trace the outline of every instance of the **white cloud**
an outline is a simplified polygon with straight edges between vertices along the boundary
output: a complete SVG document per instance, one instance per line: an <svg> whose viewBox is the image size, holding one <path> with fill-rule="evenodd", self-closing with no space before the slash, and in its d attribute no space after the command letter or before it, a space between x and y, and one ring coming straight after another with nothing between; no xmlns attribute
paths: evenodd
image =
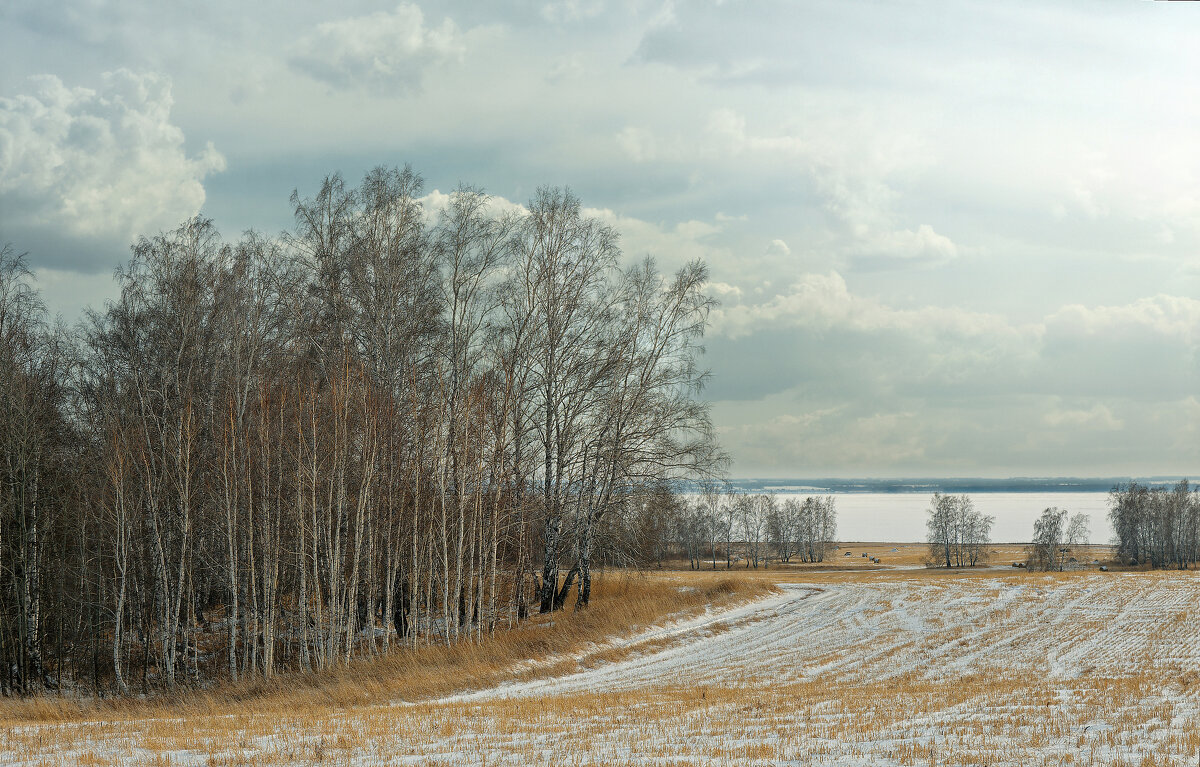
<svg viewBox="0 0 1200 767"><path fill-rule="evenodd" d="M738 472L743 476L909 476L934 474L968 476L1046 476L1051 470L1084 476L1189 472L1200 454L1197 442L1200 407L1194 398L1159 402L1124 400L1108 404L1090 399L1065 409L1056 396L1012 396L999 400L960 403L894 399L851 405L825 406L796 389L763 399L768 407L725 402L717 404L716 418L723 445L739 457ZM1145 453L1157 449L1167 449L1170 458ZM1123 419L1113 410L1129 414Z"/></svg>
<svg viewBox="0 0 1200 767"><path fill-rule="evenodd" d="M734 154L745 152L757 152L788 155L801 155L812 152L814 148L799 137L791 135L756 135L748 132L745 117L732 109L724 108L712 112L709 117L708 131L714 138L725 145L728 151Z"/></svg>
<svg viewBox="0 0 1200 767"><path fill-rule="evenodd" d="M781 239L773 239L767 247L766 252L768 256L778 256L785 257L791 255L791 250L787 243Z"/></svg>
<svg viewBox="0 0 1200 767"><path fill-rule="evenodd" d="M1200 344L1200 301L1193 298L1161 294L1139 299L1126 305L1092 307L1076 304L1064 306L1045 320L1059 334L1069 337L1089 336L1113 339L1135 335L1153 335L1189 346Z"/></svg>
<svg viewBox="0 0 1200 767"><path fill-rule="evenodd" d="M171 122L172 96L169 78L121 70L104 75L100 89L68 88L57 77L46 75L34 79L34 93L0 100L0 206L4 211L0 223L55 230L76 237L120 241L123 248L133 236L169 227L198 212L205 201L204 177L225 168L225 160L210 143L194 157L185 152L183 131Z"/></svg>
<svg viewBox="0 0 1200 767"><path fill-rule="evenodd" d="M786 168L815 188L831 226L831 248L839 253L843 262L872 269L936 265L955 260L961 251L955 242L926 222L911 227L897 211L902 198L891 185L891 177L921 168L928 158L916 141L898 132L880 132L868 115L822 117L794 126L788 123L758 130L749 127L746 117L734 109L722 108L709 112L703 127L696 133L664 137L646 127L628 126L616 135L617 145L634 163L731 163L745 172L770 173ZM791 254L772 247L766 255L783 256Z"/></svg>
<svg viewBox="0 0 1200 767"><path fill-rule="evenodd" d="M338 87L366 85L383 90L413 91L419 88L425 70L435 65L462 61L466 48L463 35L451 18L445 18L438 26L426 26L423 11L416 4L400 3L393 11L379 11L371 14L322 23L298 41L291 63L295 68L316 79Z"/></svg>
<svg viewBox="0 0 1200 767"><path fill-rule="evenodd" d="M641 258L647 255L654 257L664 271L672 270L691 260L701 258L711 265L716 261L726 261L728 254L712 243L713 236L721 232L719 224L693 219L681 221L673 225L647 221L634 217L620 214L610 209L585 207L582 211L584 215L595 218L611 226L620 234L622 250L627 260Z"/></svg>
<svg viewBox="0 0 1200 767"><path fill-rule="evenodd" d="M835 328L863 332L896 331L919 335L942 333L964 338L995 336L1009 339L1034 338L1042 331L1036 326L1014 326L1003 316L949 307L929 306L916 309L896 309L880 301L851 293L844 278L835 271L828 274L804 274L784 292L774 294L761 303L732 305L716 311L713 316L714 333L736 340L764 329L801 328L820 331Z"/></svg>
<svg viewBox="0 0 1200 767"><path fill-rule="evenodd" d="M543 4L541 14L544 19L552 23L577 22L595 18L605 11L606 3L602 0L555 0Z"/></svg>
<svg viewBox="0 0 1200 767"><path fill-rule="evenodd" d="M432 226L451 201L451 194L435 189L416 200L421 205L428 224ZM502 216L509 214L524 214L528 211L524 205L496 195L488 195L485 208L489 215Z"/></svg>
<svg viewBox="0 0 1200 767"><path fill-rule="evenodd" d="M1095 431L1118 431L1124 427L1123 421L1115 417L1109 407L1100 403L1096 403L1089 409L1054 409L1047 412L1044 417L1045 424L1058 428L1094 430Z"/></svg>
<svg viewBox="0 0 1200 767"><path fill-rule="evenodd" d="M708 113L704 121L697 126L698 130L678 133L667 138L661 137L658 131L644 126L628 126L616 135L620 147L635 160L660 159L675 162L690 162L696 159L727 161L738 158L766 160L777 163L782 159L807 165L812 165L823 151L817 144L799 136L782 133L755 133L748 128L746 118L738 111L728 108L719 108ZM650 154L646 152L647 147L662 148Z"/></svg>
<svg viewBox="0 0 1200 767"><path fill-rule="evenodd" d="M655 259L660 269L670 271L698 258L710 264L727 256L711 243L712 238L722 231L720 224L691 219L672 224L648 221L619 213L607 208L582 207L581 214L614 228L620 238L620 246L626 263L633 263L648 255ZM450 194L435 188L417 200L422 204L429 225L433 223L449 202ZM492 215L521 214L527 212L525 205L498 195L489 195L487 207ZM717 293L740 297L742 288L726 283L709 283Z"/></svg>
<svg viewBox="0 0 1200 767"><path fill-rule="evenodd" d="M905 261L920 261L926 263L939 263L952 260L958 256L958 249L955 243L947 237L936 232L927 224L921 224L916 231L908 229L885 232L871 237L863 247L863 255L870 258Z"/></svg>
<svg viewBox="0 0 1200 767"><path fill-rule="evenodd" d="M705 289L706 293L722 301L729 300L735 300L740 301L744 291L739 287L725 282L715 281L706 284Z"/></svg>

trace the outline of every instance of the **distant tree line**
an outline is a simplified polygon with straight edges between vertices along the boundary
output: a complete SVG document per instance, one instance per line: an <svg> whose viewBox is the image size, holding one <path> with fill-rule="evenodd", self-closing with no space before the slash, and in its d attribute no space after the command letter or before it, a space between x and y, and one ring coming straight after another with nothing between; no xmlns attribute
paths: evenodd
<svg viewBox="0 0 1200 767"><path fill-rule="evenodd" d="M230 243L203 217L139 242L117 277L121 296L73 330L51 325L24 260L8 247L0 258L0 690L9 694L81 683L122 692L344 664L357 655L424 643L477 639L501 623L589 601L595 567L636 557L638 519L678 478L711 476L723 463L699 392L707 374L697 364L711 306L700 261L664 277L649 258L623 269L617 235L562 189L540 189L525 209L501 214L478 189L461 186L436 210L422 203L422 179L409 169L377 168L354 188L334 174L311 199L292 193L295 230L276 238L250 233Z"/></svg>
<svg viewBox="0 0 1200 767"><path fill-rule="evenodd" d="M1117 558L1124 563L1134 565L1148 564L1155 568L1188 568L1200 561L1200 497L1185 479L1170 488L1153 488L1133 482L1115 487L1110 493L1108 515L1114 531Z"/></svg>
<svg viewBox="0 0 1200 767"><path fill-rule="evenodd" d="M835 546L837 539L837 513L833 497L807 497L789 496L782 503L776 494L749 494L732 492L711 484L672 511L674 523L670 536L695 570L703 567L732 569L736 560L748 568L764 567L773 559L784 564L797 560L803 563L822 562Z"/></svg>

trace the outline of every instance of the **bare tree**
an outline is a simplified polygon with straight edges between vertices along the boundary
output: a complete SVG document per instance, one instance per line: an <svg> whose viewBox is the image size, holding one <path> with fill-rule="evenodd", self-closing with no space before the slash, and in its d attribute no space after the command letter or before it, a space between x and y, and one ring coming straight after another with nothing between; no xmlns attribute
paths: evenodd
<svg viewBox="0 0 1200 767"><path fill-rule="evenodd" d="M774 496L764 494L738 496L736 503L740 531L745 544L746 566L757 568L765 558L765 543L768 517L776 505Z"/></svg>
<svg viewBox="0 0 1200 767"><path fill-rule="evenodd" d="M1188 568L1200 560L1200 502L1197 498L1196 490L1184 479L1170 489L1152 488L1134 483L1114 488L1110 495L1109 511L1108 515L1114 530L1118 558L1129 564L1149 564L1153 567L1167 567Z"/></svg>
<svg viewBox="0 0 1200 767"><path fill-rule="evenodd" d="M1063 570L1069 549L1067 537L1067 511L1052 507L1044 510L1042 514L1035 522L1033 536L1029 551L1029 568L1039 570Z"/></svg>
<svg viewBox="0 0 1200 767"><path fill-rule="evenodd" d="M794 497L790 497L780 505L776 505L768 520L768 539L773 546L777 557L784 563L789 563L792 557L796 554L800 538L799 526L802 513L800 501Z"/></svg>
<svg viewBox="0 0 1200 767"><path fill-rule="evenodd" d="M927 523L927 540L929 545L928 564L949 567L973 567L985 561L989 557L990 534L995 519L976 510L970 497L966 495L954 496L935 493L932 498Z"/></svg>
<svg viewBox="0 0 1200 767"><path fill-rule="evenodd" d="M49 595L46 588L58 565L47 561L47 555L57 544L59 526L69 521L63 510L71 480L68 447L74 439L64 414L67 362L62 331L48 328L44 309L22 255L5 246L0 249L0 489L0 691L26 692L57 685L48 675L46 630Z"/></svg>
<svg viewBox="0 0 1200 767"><path fill-rule="evenodd" d="M927 529L927 540L929 544L929 554L928 558L931 563L941 563L948 568L954 565L954 550L956 538L956 519L958 504L956 497L934 493L928 510Z"/></svg>
<svg viewBox="0 0 1200 767"><path fill-rule="evenodd" d="M823 498L807 497L799 508L799 515L797 520L798 550L803 562L811 563L822 562L836 539L836 508L833 496L827 496Z"/></svg>
<svg viewBox="0 0 1200 767"><path fill-rule="evenodd" d="M506 615L511 624L524 618L531 600L545 610L560 609L574 588L577 609L590 602L593 567L636 562L643 544L660 560L680 540L695 567L723 541L728 565L735 535L719 493L684 508L677 494L680 481L717 477L724 463L700 392L708 374L697 364L711 306L702 263L662 276L649 258L621 270L617 236L566 190L540 189L527 210L500 213L481 190L461 185L434 210L426 209L421 177L409 168L380 168L353 187L337 174L325 178L312 198L293 193L294 228L278 238L252 233L228 243L204 217L140 240L117 277L121 295L72 334L49 325L24 261L5 248L0 262L0 690L19 693L53 685L62 674L89 667L95 689L142 690L344 665L359 654L479 639Z"/></svg>

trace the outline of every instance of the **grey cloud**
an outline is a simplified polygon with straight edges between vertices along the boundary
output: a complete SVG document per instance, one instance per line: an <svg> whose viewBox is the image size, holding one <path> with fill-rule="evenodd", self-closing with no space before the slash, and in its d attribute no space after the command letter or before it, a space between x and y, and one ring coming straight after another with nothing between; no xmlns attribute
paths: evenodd
<svg viewBox="0 0 1200 767"><path fill-rule="evenodd" d="M1120 25L1086 12L1095 8L1071 1L1033 9L1018 2L997 2L982 6L907 2L889 3L819 0L797 3L786 0L734 0L730 2L676 4L667 19L647 31L636 50L635 61L662 64L688 71L707 82L724 86L814 85L902 90L962 87L965 73L988 69L993 79L1017 76L1035 86L1039 81L1037 69L1022 69L1022 64L1039 57L1063 67L1092 66L1097 59L1112 59L1129 53L1135 48L1116 34L1090 34L1076 45L1063 46L1063 27L1080 25L1082 12L1098 28L1119 31ZM1135 15L1124 9L1120 15Z"/></svg>
<svg viewBox="0 0 1200 767"><path fill-rule="evenodd" d="M321 23L311 32L299 40L290 62L295 69L328 84L345 88L366 86L385 91L412 92L420 87L425 70L431 67L461 60L465 52L463 36L453 19L445 18L438 24L427 24L421 7L410 3L400 3L394 9Z"/></svg>
<svg viewBox="0 0 1200 767"><path fill-rule="evenodd" d="M129 18L128 8L123 3L92 0L13 0L3 15L33 33L46 37L66 37L83 44L97 45L109 42L122 23Z"/></svg>
<svg viewBox="0 0 1200 767"><path fill-rule="evenodd" d="M605 12L607 3L603 0L549 0L543 3L541 12L544 19L554 23L576 23L593 19Z"/></svg>
<svg viewBox="0 0 1200 767"><path fill-rule="evenodd" d="M1018 325L1001 316L940 308L898 309L853 294L835 274L803 281L786 294L748 307L737 294L718 318L708 360L714 371L713 396L723 434L749 474L860 473L1013 473L1185 471L1199 456L1200 409L1194 404L1200 373L1200 300L1162 294L1117 306L1066 306L1034 324Z"/></svg>
<svg viewBox="0 0 1200 767"><path fill-rule="evenodd" d="M776 415L766 418L725 416L725 403L718 403L717 416L723 441L739 458L739 468L747 476L896 476L900 475L1017 476L1093 476L1192 472L1200 454L1197 444L1200 404L1192 397L1169 401L1070 399L1012 394L964 404L941 401L931 408L918 401L823 409L820 401L802 397L772 399ZM805 416L790 416L800 410Z"/></svg>
<svg viewBox="0 0 1200 767"><path fill-rule="evenodd" d="M912 67L912 55L921 53L920 39L930 36L925 23L907 4L891 6L874 3L852 4L823 1L795 3L782 0L761 2L695 3L677 4L668 19L647 31L636 50L634 61L663 64L691 72L704 81L722 86L824 84L869 84L875 86L900 81ZM887 46L858 46L853 41L887 39Z"/></svg>
<svg viewBox="0 0 1200 767"><path fill-rule="evenodd" d="M0 46L14 53L0 75L0 94L34 94L24 76L44 72L105 94L92 73L123 68L169 74L178 103L155 124L146 167L121 160L118 187L155 189L166 178L162 219L73 213L108 174L80 146L135 146L84 98L79 119L57 139L42 129L17 140L23 151L67 151L58 183L27 182L0 200L0 235L48 264L103 270L127 253L128 230L154 231L202 205L226 232L288 227L287 193L337 169L353 179L375 164L412 162L438 190L466 180L512 200L524 200L539 183L570 184L594 213L618 228L630 259L650 252L664 268L702 256L724 303L708 340L711 387L740 474L772 461L786 474L814 464L977 472L990 467L1080 464L1194 457L1198 343L1191 330L1200 320L1179 297L1200 295L1197 125L1200 101L1182 98L1200 58L1177 7L1162 4L1000 0L985 6L922 2L664 2L636 0L556 4L543 0L397 5L397 0L350 0L338 7L268 0L249 6L225 0L187 7L136 0L15 0L0 9ZM96 283L58 277L61 305ZM204 163L209 139L229 158L227 173ZM113 221L107 234L87 222Z"/></svg>
<svg viewBox="0 0 1200 767"><path fill-rule="evenodd" d="M714 314L713 365L728 372L719 379L740 380L734 371L753 370L744 378L759 382L755 387L722 388L713 396L756 398L804 383L820 392L876 400L890 395L928 400L995 396L1010 392L1049 396L1122 397L1175 401L1186 396L1200 385L1200 300L1161 295L1118 306L1065 306L1037 323L1016 323L1001 315L935 306L901 309L853 293L839 274L806 276L781 293L755 303L735 294Z"/></svg>

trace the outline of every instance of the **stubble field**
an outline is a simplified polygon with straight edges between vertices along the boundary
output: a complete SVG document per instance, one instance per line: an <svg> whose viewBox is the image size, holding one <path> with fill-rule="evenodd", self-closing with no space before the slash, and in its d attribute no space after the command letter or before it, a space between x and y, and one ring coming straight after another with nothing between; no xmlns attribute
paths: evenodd
<svg viewBox="0 0 1200 767"><path fill-rule="evenodd" d="M852 569L844 560L837 568L789 568L737 573L745 590L731 596L721 573L675 573L646 576L647 588L679 595L680 606L713 600L723 602L605 641L568 649L541 663L518 663L509 671L480 675L472 688L416 701L398 682L388 699L371 702L233 706L230 710L75 718L67 722L10 722L0 727L0 762L18 764L325 764L348 765L451 764L530 764L1133 765L1196 764L1200 740L1200 582L1192 573L1104 573L1093 571L1046 575L995 568L955 574L896 566L873 570Z"/></svg>

